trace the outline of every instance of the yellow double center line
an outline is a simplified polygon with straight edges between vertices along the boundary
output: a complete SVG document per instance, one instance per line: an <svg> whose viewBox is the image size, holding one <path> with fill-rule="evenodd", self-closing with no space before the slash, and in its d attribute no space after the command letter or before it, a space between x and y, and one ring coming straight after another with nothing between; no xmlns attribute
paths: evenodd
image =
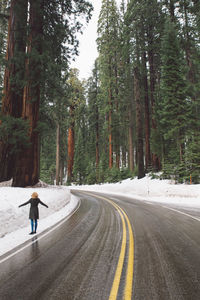
<svg viewBox="0 0 200 300"><path fill-rule="evenodd" d="M110 293L109 300L116 300L118 295L118 291L120 283L125 256L127 241L127 235L126 224L127 224L129 236L128 260L128 263L126 273L126 279L123 299L126 300L131 300L132 298L133 275L134 257L134 244L133 233L131 225L127 215L121 207L120 207L114 202L104 197L96 195L97 194L87 193L104 200L108 202L113 206L115 207L119 214L121 218L123 231L121 249L118 261L117 267L114 278L111 291Z"/></svg>

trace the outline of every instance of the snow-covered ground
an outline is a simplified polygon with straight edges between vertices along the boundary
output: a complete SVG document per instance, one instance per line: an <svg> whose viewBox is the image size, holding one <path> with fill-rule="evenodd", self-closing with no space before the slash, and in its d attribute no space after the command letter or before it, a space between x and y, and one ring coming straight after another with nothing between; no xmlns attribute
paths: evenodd
<svg viewBox="0 0 200 300"><path fill-rule="evenodd" d="M165 203L169 203L179 205L183 207L192 207L200 210L200 185L186 185L182 184L176 185L172 182L168 180L151 179L148 177L141 179L128 179L116 184L108 184L84 186L65 187L63 186L59 187L53 186L29 188L14 188L7 185L9 184L0 184L0 256L20 244L33 237L28 234L30 231L30 223L28 218L29 212L29 205L19 208L18 206L31 198L31 194L35 191L39 194L39 198L50 208L47 208L41 205L39 207L40 217L38 227L38 233L39 233L55 224L70 214L74 210L78 203L78 199L70 194L70 189L80 189L126 195L139 200L155 201Z"/></svg>

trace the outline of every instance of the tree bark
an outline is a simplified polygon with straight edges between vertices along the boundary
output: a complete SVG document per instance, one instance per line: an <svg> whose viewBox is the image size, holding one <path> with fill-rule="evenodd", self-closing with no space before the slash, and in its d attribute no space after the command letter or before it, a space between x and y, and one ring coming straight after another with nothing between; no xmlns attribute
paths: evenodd
<svg viewBox="0 0 200 300"><path fill-rule="evenodd" d="M125 145L123 145L122 148L122 166L123 168L127 168L127 154L128 152Z"/></svg>
<svg viewBox="0 0 200 300"><path fill-rule="evenodd" d="M98 107L95 109L97 110L96 115L96 169L98 169L99 165L99 124L98 111Z"/></svg>
<svg viewBox="0 0 200 300"><path fill-rule="evenodd" d="M30 12L29 27L30 27L28 44L27 53L28 58L26 62L26 78L27 82L26 86L24 90L23 105L22 118L29 121L29 130L28 135L30 144L23 148L21 152L18 157L17 166L14 174L13 181L13 186L32 186L39 182L39 134L37 126L38 126L39 113L40 95L41 66L42 43L43 27L43 0L30 0Z"/></svg>
<svg viewBox="0 0 200 300"><path fill-rule="evenodd" d="M109 141L109 168L110 170L113 166L113 153L112 138L112 128L111 124L112 120L112 112L110 108L109 112L108 121L108 125Z"/></svg>
<svg viewBox="0 0 200 300"><path fill-rule="evenodd" d="M170 16L173 23L174 21L175 23L175 4L174 6L175 1L174 0L170 0L169 7Z"/></svg>
<svg viewBox="0 0 200 300"><path fill-rule="evenodd" d="M11 2L8 29L8 35L6 56L6 60L7 64L5 69L4 80L4 87L2 103L2 114L8 116L16 118L20 118L22 113L23 97L23 84L25 68L25 60L26 38L27 14L27 1L21 0L12 0ZM12 148L9 143L4 141L0 141L0 181L8 180L12 178L14 169L15 161L15 153L12 152Z"/></svg>
<svg viewBox="0 0 200 300"><path fill-rule="evenodd" d="M59 185L60 181L60 128L59 124L57 124L56 133L56 185Z"/></svg>
<svg viewBox="0 0 200 300"><path fill-rule="evenodd" d="M99 173L98 175L99 161L99 112L98 105L96 105L96 129L95 127L96 131L96 180L98 183L98 179ZM96 98L95 96L96 100L98 96L98 82L97 67L97 63L95 60L95 84L96 82L95 86L96 92L95 90Z"/></svg>
<svg viewBox="0 0 200 300"><path fill-rule="evenodd" d="M140 91L139 78L139 71L137 67L135 67L134 72L134 90L136 105L136 125L137 145L137 155L138 175L138 179L142 178L145 176L144 167L144 162L143 143L143 134L142 115L142 107Z"/></svg>
<svg viewBox="0 0 200 300"><path fill-rule="evenodd" d="M134 160L133 139L133 130L132 113L130 109L129 112L129 168L132 173L134 169Z"/></svg>
<svg viewBox="0 0 200 300"><path fill-rule="evenodd" d="M144 52L142 62L143 60L143 82L144 88L145 114L145 169L148 170L148 169L151 164L150 144L150 122L149 109L149 105L148 86L147 74L146 61L146 52Z"/></svg>
<svg viewBox="0 0 200 300"><path fill-rule="evenodd" d="M68 132L68 152L67 169L67 182L70 183L73 179L73 174L74 156L74 151L75 147L74 142L75 144L74 137L74 128L75 124L74 119L74 106L71 105L70 108L70 113L71 123Z"/></svg>
<svg viewBox="0 0 200 300"><path fill-rule="evenodd" d="M108 98L108 104L109 108L108 117L108 127L109 143L109 168L110 170L113 166L113 147L112 130L112 96L111 83L109 83L110 87L109 85ZM110 81L111 79L111 65L109 65L110 77Z"/></svg>
<svg viewBox="0 0 200 300"><path fill-rule="evenodd" d="M155 76L154 59L153 44L153 38L152 33L150 28L149 37L148 35L149 42L149 46L148 57L150 69L150 97L151 101L152 117L152 121L151 119L152 124L152 128L153 130L157 130L157 127L155 117L155 101L154 97L155 89ZM158 157L155 153L152 153L152 166L157 172L160 168L160 161Z"/></svg>
<svg viewBox="0 0 200 300"><path fill-rule="evenodd" d="M119 117L119 98L118 81L118 64L117 53L115 50L115 66L114 70L115 82L115 104L117 116L118 119ZM116 156L116 168L120 169L120 131L119 127L117 127L116 132L115 140Z"/></svg>

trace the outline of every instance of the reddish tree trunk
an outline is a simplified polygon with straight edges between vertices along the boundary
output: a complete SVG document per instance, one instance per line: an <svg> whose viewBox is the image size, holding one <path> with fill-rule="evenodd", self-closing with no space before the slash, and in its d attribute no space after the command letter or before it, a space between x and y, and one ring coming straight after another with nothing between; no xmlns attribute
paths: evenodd
<svg viewBox="0 0 200 300"><path fill-rule="evenodd" d="M25 59L26 37L27 15L27 1L21 0L13 0L11 3L9 22L8 29L8 36L6 57L7 65L5 70L4 81L4 94L2 102L2 113L8 115L15 117L21 117L23 100L23 88L22 81L24 80L25 66Z"/></svg>
<svg viewBox="0 0 200 300"><path fill-rule="evenodd" d="M27 20L27 1L21 0L11 0L10 13L8 28L8 36L6 58L7 65L6 66L4 78L4 95L2 101L2 114L16 118L20 118L22 113L23 93L23 85L25 65L26 32ZM12 147L4 141L0 141L0 181L9 180L13 176L13 172L15 163L15 155L12 151Z"/></svg>
<svg viewBox="0 0 200 300"><path fill-rule="evenodd" d="M30 144L25 147L24 148L19 155L16 170L13 179L13 186L31 186L36 184L39 180L39 133L37 128L39 116L40 92L41 66L42 43L43 25L43 0L30 0L30 17L29 21L30 29L28 51L27 49L28 58L26 64L26 76L27 82L26 86L24 90L22 118L29 121L29 127L29 132L28 132Z"/></svg>

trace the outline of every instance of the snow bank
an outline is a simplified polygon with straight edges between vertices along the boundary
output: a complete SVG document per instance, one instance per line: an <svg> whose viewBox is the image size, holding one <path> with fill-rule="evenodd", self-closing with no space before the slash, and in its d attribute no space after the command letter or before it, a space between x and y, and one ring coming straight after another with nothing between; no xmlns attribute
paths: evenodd
<svg viewBox="0 0 200 300"><path fill-rule="evenodd" d="M138 200L153 201L155 202L175 204L183 207L200 209L200 185L191 185L179 184L175 185L172 181L167 180L151 179L147 176L139 180L137 179L128 179L121 182L121 183L84 186L60 187L53 186L29 188L17 188L9 187L10 183L6 183L5 186L0 185L0 256L20 244L33 237L28 235L30 231L29 212L30 205L19 208L17 207L21 204L29 200L33 191L38 192L40 199L50 207L48 208L44 207L40 204L39 208L40 216L38 227L38 234L53 225L69 215L78 204L78 200L70 194L70 189L80 189L84 190L104 192L112 194L124 195Z"/></svg>
<svg viewBox="0 0 200 300"><path fill-rule="evenodd" d="M176 184L170 180L166 180L152 179L148 176L141 179L126 179L120 183L114 184L109 184L81 186L78 187L80 189L110 193L113 194L119 194L129 196L138 200L154 201L158 202L173 203L177 205L188 206L200 207L200 184L196 185ZM77 187L73 186L72 189L77 189Z"/></svg>
<svg viewBox="0 0 200 300"><path fill-rule="evenodd" d="M20 188L4 187L0 187L0 255L1 255L22 243L28 240L31 236L27 235L30 231L30 227L29 214L30 205L29 204L20 208L18 206L23 203L29 200L33 191L37 191L42 202L48 205L49 209L39 204L39 212L40 218L38 224L38 234L61 220L72 212L77 205L78 201L75 197L71 196L70 192L68 188L64 187L32 188Z"/></svg>
<svg viewBox="0 0 200 300"><path fill-rule="evenodd" d="M19 205L27 201L31 198L31 195L36 189L30 188L22 188L0 187L0 221L1 225L0 234L0 238L11 232L16 230L19 226L22 228L29 224L29 212L30 206L29 204L20 208L18 208ZM70 193L68 189L64 188L57 188L38 188L37 191L42 202L46 203L49 207L48 209L40 204L39 207L40 219L51 215L62 208L69 202L70 198Z"/></svg>

